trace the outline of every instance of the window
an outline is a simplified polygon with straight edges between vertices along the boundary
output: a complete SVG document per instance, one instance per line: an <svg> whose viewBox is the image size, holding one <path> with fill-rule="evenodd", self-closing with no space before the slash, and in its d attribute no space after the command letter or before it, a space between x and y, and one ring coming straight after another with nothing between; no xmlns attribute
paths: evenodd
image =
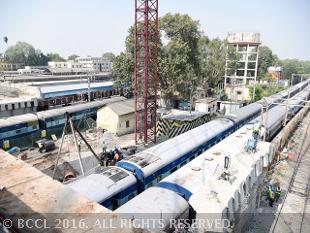
<svg viewBox="0 0 310 233"><path fill-rule="evenodd" d="M20 134L21 132L20 128L19 130L16 130L16 134Z"/></svg>
<svg viewBox="0 0 310 233"><path fill-rule="evenodd" d="M162 178L160 174L158 177L157 175L157 183L160 182L160 181Z"/></svg>
<svg viewBox="0 0 310 233"><path fill-rule="evenodd" d="M8 110L8 106L9 105L5 104L5 110Z"/></svg>
<svg viewBox="0 0 310 233"><path fill-rule="evenodd" d="M126 128L129 128L130 124L129 120L127 121L126 122Z"/></svg>
<svg viewBox="0 0 310 233"><path fill-rule="evenodd" d="M241 95L243 93L241 91L237 91L237 95Z"/></svg>
<svg viewBox="0 0 310 233"><path fill-rule="evenodd" d="M136 193L131 193L128 197L128 201L134 198L135 194Z"/></svg>
<svg viewBox="0 0 310 233"><path fill-rule="evenodd" d="M187 163L186 162L185 160L184 162L182 162L180 166L182 167L183 166Z"/></svg>
<svg viewBox="0 0 310 233"><path fill-rule="evenodd" d="M171 174L177 170L177 167L174 168L170 170L170 174Z"/></svg>

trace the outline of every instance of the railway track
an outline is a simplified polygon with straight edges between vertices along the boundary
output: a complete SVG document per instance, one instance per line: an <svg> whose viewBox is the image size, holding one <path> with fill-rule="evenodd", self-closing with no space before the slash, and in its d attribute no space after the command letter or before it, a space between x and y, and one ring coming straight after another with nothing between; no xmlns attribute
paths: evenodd
<svg viewBox="0 0 310 233"><path fill-rule="evenodd" d="M310 122L310 114L308 114L307 118L301 123L300 128L303 132L296 136L299 141L298 155L294 169L289 184L287 191L284 196L282 204L276 216L273 226L270 231L275 233L280 232L300 232L298 233L310 232L310 203L309 199L310 187Z"/></svg>

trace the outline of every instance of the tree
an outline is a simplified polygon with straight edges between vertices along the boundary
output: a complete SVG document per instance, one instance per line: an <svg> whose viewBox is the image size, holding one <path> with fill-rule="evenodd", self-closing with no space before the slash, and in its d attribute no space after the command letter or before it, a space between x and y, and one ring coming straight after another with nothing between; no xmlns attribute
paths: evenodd
<svg viewBox="0 0 310 233"><path fill-rule="evenodd" d="M234 73L237 67L237 63L239 59L239 56L236 51L235 48L230 45L225 41L222 41L218 38L209 41L207 41L205 45L205 49L203 49L202 57L203 63L203 68L202 70L204 78L204 82L207 82L207 86L213 90L217 89L218 85L224 81L226 57L228 60L227 64L228 68L228 74Z"/></svg>
<svg viewBox="0 0 310 233"><path fill-rule="evenodd" d="M6 59L13 63L20 63L26 65L32 66L39 65L47 65L47 58L40 50L36 50L33 46L25 42L17 42L15 46L11 46L6 50L5 55Z"/></svg>
<svg viewBox="0 0 310 233"><path fill-rule="evenodd" d="M286 59L280 61L280 64L283 70L282 74L282 78L285 79L290 80L293 73L294 74L310 74L310 61L303 61L296 59Z"/></svg>
<svg viewBox="0 0 310 233"><path fill-rule="evenodd" d="M196 91L197 87L206 84L202 81L208 81L208 85L215 88L219 82L223 82L225 69L225 59L227 54L231 59L229 66L232 70L236 66L237 58L236 51L224 42L217 39L210 42L208 38L200 30L199 22L192 19L187 14L167 14L159 19L159 26L160 34L158 48L158 71L159 89L163 97L168 98L176 94L182 98L189 99L192 94ZM130 27L128 31L128 35L125 42L126 50L118 56L116 58L113 65L113 74L115 79L132 87L133 80L134 64L134 27ZM165 40L165 44L161 43Z"/></svg>
<svg viewBox="0 0 310 233"><path fill-rule="evenodd" d="M112 63L116 57L112 52L105 52L107 53L103 53L102 57L107 59L111 61Z"/></svg>
<svg viewBox="0 0 310 233"><path fill-rule="evenodd" d="M161 91L164 95L169 96L177 93L184 98L189 99L190 95L190 89L195 90L201 81L201 60L199 43L202 35L199 29L199 22L194 20L189 16L185 14L173 14L168 13L160 19L159 27L165 36L168 43L160 49L163 50L159 53L160 57L160 67L165 71L159 70L159 76ZM191 86L189 87L189 82Z"/></svg>
<svg viewBox="0 0 310 233"><path fill-rule="evenodd" d="M79 57L78 55L74 54L72 56L71 54L68 58L68 60L74 60Z"/></svg>
<svg viewBox="0 0 310 233"><path fill-rule="evenodd" d="M259 48L258 65L258 72L257 74L258 80L263 79L267 72L268 67L272 66L277 65L278 61L278 57L274 54L270 48L266 46L262 46Z"/></svg>
<svg viewBox="0 0 310 233"><path fill-rule="evenodd" d="M8 37L6 35L3 39L3 40L7 45L8 41Z"/></svg>
<svg viewBox="0 0 310 233"><path fill-rule="evenodd" d="M263 90L261 86L260 85L256 85L255 88L255 97L253 102L259 101L259 100L263 98ZM250 86L249 89L249 93L252 99L253 95L254 87L252 86Z"/></svg>
<svg viewBox="0 0 310 233"><path fill-rule="evenodd" d="M132 90L133 89L134 65L134 61L130 53L121 53L120 55L116 57L113 63L112 74L114 78L116 81L116 86L120 86L124 85L128 87L128 88Z"/></svg>
<svg viewBox="0 0 310 233"><path fill-rule="evenodd" d="M67 61L57 53L49 53L47 54L48 60L49 61L54 61L58 62Z"/></svg>
<svg viewBox="0 0 310 233"><path fill-rule="evenodd" d="M159 38L158 55L158 73L159 85L162 95L168 97L178 93L181 97L190 98L189 81L195 90L201 79L201 67L199 49L199 43L201 35L198 21L194 21L187 15L176 14L174 15L168 14L161 18L160 19L159 26L160 32L165 34L168 43L165 45L162 44L161 38ZM126 50L115 58L113 66L113 75L115 79L132 86L133 81L134 63L134 28L132 27L127 31L129 32L125 42Z"/></svg>

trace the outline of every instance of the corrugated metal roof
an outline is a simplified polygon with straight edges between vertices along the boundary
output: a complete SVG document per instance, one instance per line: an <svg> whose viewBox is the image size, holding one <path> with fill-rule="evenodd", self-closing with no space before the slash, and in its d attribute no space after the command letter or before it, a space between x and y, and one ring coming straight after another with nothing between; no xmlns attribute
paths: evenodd
<svg viewBox="0 0 310 233"><path fill-rule="evenodd" d="M72 113L89 109L102 107L103 106L109 103L115 102L117 101L121 101L127 98L121 96L117 96L115 97L109 98L95 101L87 103L79 104L74 105L60 108L43 111L37 113L39 119L44 119L57 116L64 115L66 112L71 113Z"/></svg>
<svg viewBox="0 0 310 233"><path fill-rule="evenodd" d="M192 111L192 112L176 110L173 110L172 112L166 115L162 116L163 119L173 120L184 121L192 121L197 119L205 115L207 115L207 113L200 112L196 112Z"/></svg>
<svg viewBox="0 0 310 233"><path fill-rule="evenodd" d="M36 115L34 114L29 113L25 114L16 116L8 117L9 118L0 119L0 127L6 127L19 124L31 122L38 121L38 119Z"/></svg>
<svg viewBox="0 0 310 233"><path fill-rule="evenodd" d="M40 87L40 89L43 94L48 93L64 91L75 90L87 90L88 88L88 84L86 83L82 83L78 84L74 84L64 85L63 84L52 86L44 86ZM111 86L115 83L112 81L107 81L109 82L91 83L90 85L90 89L96 88L99 87Z"/></svg>

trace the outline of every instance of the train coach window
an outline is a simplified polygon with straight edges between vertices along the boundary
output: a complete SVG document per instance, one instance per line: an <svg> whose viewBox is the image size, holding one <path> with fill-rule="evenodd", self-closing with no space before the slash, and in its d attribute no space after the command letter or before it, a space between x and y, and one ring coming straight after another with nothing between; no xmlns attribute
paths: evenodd
<svg viewBox="0 0 310 233"><path fill-rule="evenodd" d="M181 163L180 167L184 166L186 163L186 161L182 162L184 163Z"/></svg>
<svg viewBox="0 0 310 233"><path fill-rule="evenodd" d="M131 193L128 197L128 201L134 198L135 194L136 193Z"/></svg>
<svg viewBox="0 0 310 233"><path fill-rule="evenodd" d="M16 134L20 134L21 132L20 128L19 130L16 130Z"/></svg>
<svg viewBox="0 0 310 233"><path fill-rule="evenodd" d="M174 168L170 170L170 174L176 171L177 169L177 167Z"/></svg>
<svg viewBox="0 0 310 233"><path fill-rule="evenodd" d="M158 176L157 177L157 182L161 182L160 181L162 178L162 176L160 175Z"/></svg>

